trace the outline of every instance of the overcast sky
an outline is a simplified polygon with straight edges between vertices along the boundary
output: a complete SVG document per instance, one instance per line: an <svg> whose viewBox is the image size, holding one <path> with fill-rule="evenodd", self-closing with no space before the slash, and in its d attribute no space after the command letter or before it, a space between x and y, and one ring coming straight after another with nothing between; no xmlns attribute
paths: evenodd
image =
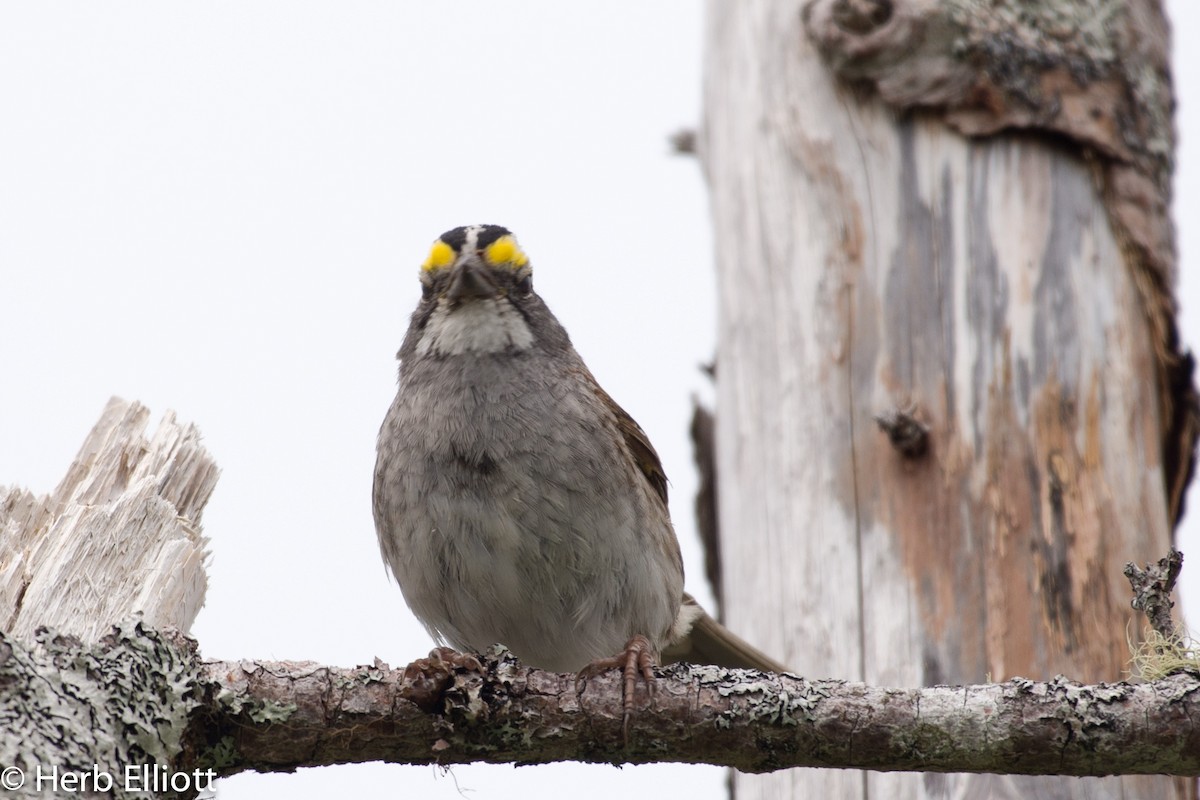
<svg viewBox="0 0 1200 800"><path fill-rule="evenodd" d="M419 292L415 271L435 235L460 224L494 222L514 229L535 266L535 286L564 324L600 382L648 431L672 480L672 506L694 592L707 597L690 506L696 484L686 434L691 395L712 396L697 368L715 349L715 298L706 197L696 162L670 155L666 136L700 117L702 2L387 3L383 2L7 3L0 5L0 327L5 379L0 398L0 483L52 490L111 394L142 401L158 419L167 408L198 425L224 473L202 521L213 547L208 601L194 628L208 658L301 658L348 666L381 659L403 665L431 646L381 566L370 514L369 495L377 427L394 392L396 351ZM230 779L219 784L219 797L305 799L348 793L457 798L645 796L725 797L724 770L705 767L457 767L452 772L379 764ZM1187 269L1200 253L1195 210L1200 204L1200 87L1195 47L1176 51L1181 140L1176 219L1180 222L1185 336L1192 347L1200 340L1200 285ZM1200 34L1200 13L1176 0L1177 42ZM1179 544L1188 553L1200 539L1190 519ZM1200 570L1185 569L1192 600L1200 599Z"/></svg>

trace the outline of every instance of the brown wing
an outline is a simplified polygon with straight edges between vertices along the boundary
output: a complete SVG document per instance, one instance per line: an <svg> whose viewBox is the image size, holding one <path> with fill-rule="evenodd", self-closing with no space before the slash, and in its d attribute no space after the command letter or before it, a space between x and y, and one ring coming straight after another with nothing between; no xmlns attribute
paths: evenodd
<svg viewBox="0 0 1200 800"><path fill-rule="evenodd" d="M585 369L583 373L602 403L612 411L618 428L630 451L637 467L661 501L665 511L668 501L667 481L660 459L645 433L634 419L618 405L596 381L594 377Z"/></svg>

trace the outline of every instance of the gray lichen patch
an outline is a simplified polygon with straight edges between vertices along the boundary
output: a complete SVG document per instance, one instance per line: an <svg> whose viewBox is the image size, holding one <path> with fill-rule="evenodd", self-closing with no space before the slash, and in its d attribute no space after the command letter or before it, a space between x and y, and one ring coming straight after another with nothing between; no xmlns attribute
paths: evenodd
<svg viewBox="0 0 1200 800"><path fill-rule="evenodd" d="M1014 42L1023 49L1053 57L1076 64L1082 79L1097 72L1096 65L1110 63L1116 59L1118 51L1114 30L1114 23L1124 4L1118 0L1077 0L1073 2L1010 3L987 0L948 0L945 5L950 18L956 21L969 36L964 46L976 45L987 40Z"/></svg>
<svg viewBox="0 0 1200 800"><path fill-rule="evenodd" d="M1131 49L1147 47L1136 42L1148 21L1127 19L1129 4L1115 0L1075 0L1071 2L1011 3L998 0L951 0L943 6L958 32L950 48L963 62L977 66L995 88L1037 111L1035 117L1062 131L1115 156L1128 157L1130 153L1161 160L1159 167L1168 167L1173 146L1170 115L1171 91L1166 71L1155 60L1132 56ZM1113 93L1101 89L1094 97L1086 114L1075 114L1070 96L1078 91L1083 98L1091 86L1115 80L1124 85L1124 91ZM1045 78L1052 71L1060 71L1070 79L1070 85ZM1129 102L1132 107L1124 110L1109 105ZM1105 126L1094 124L1107 117Z"/></svg>
<svg viewBox="0 0 1200 800"><path fill-rule="evenodd" d="M715 689L719 696L733 698L729 711L720 714L716 720L717 727L728 727L737 718L760 724L788 727L812 721L819 703L844 683L839 681L813 681L789 676L785 678L753 670L730 670L713 667L693 666L690 675L701 686Z"/></svg>
<svg viewBox="0 0 1200 800"><path fill-rule="evenodd" d="M0 763L21 770L25 783L18 791L45 796L48 789L71 794L74 776L102 781L96 786L81 785L87 789L103 788L104 775L113 781L106 793L115 798L146 796L137 783L124 780L128 769L138 776L173 772L192 711L199 705L198 660L193 642L145 628L139 618L131 618L116 626L100 643L87 644L45 628L38 630L37 643L32 649L0 633L0 728L7 734L0 738Z"/></svg>

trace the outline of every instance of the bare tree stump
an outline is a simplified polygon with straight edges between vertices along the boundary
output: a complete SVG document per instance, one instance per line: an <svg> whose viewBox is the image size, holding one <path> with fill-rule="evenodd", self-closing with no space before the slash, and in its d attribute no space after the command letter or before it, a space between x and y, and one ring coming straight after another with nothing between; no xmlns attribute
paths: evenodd
<svg viewBox="0 0 1200 800"><path fill-rule="evenodd" d="M10 635L32 642L35 629L44 625L87 641L95 641L115 623L135 612L142 612L147 625L188 630L204 601L207 584L205 568L207 540L201 532L200 517L220 474L215 462L202 446L197 428L177 423L172 411L167 413L150 440L144 434L150 412L140 404L112 398L58 487L48 496L37 497L18 487L0 491L0 627Z"/></svg>

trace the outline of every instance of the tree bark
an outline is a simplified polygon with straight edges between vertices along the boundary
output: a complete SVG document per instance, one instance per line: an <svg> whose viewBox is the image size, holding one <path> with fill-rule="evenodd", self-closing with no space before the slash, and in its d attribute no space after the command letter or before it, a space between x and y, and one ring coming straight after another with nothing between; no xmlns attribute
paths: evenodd
<svg viewBox="0 0 1200 800"><path fill-rule="evenodd" d="M249 769L268 771L379 760L404 764L510 763L529 764L568 760L602 763L712 763L758 773L797 767L1086 775L1161 773L1200 775L1200 735L1190 721L1200 710L1200 678L1183 673L1149 684L1080 685L1060 678L1045 684L1018 678L1001 685L895 689L703 666L676 665L661 671L652 700L641 687L628 737L624 736L620 681L616 673L600 676L578 692L574 677L528 669L500 649L474 663L429 658L395 670L382 663L345 670L306 662L200 661L194 641L129 620L93 645L43 630L35 648L0 634L0 717L10 735L0 738L0 789L34 797L90 779L107 797L135 797L153 781L186 797L210 788L213 779Z"/></svg>
<svg viewBox="0 0 1200 800"><path fill-rule="evenodd" d="M803 674L906 687L1064 673L1088 682L1119 679L1129 657L1125 634L1134 621L1120 573L1124 561L1149 561L1167 550L1191 469L1198 417L1189 356L1180 353L1171 292L1175 260L1166 210L1172 142L1165 25L1156 3L924 3L881 0L746 3L710 0L705 119L698 145L711 191L720 292L717 440L724 610L727 624ZM759 797L1193 797L1186 782L1146 778L1076 781L815 771L735 778L738 800ZM928 430L922 450L903 452L878 430L873 418L900 419L900 411Z"/></svg>

